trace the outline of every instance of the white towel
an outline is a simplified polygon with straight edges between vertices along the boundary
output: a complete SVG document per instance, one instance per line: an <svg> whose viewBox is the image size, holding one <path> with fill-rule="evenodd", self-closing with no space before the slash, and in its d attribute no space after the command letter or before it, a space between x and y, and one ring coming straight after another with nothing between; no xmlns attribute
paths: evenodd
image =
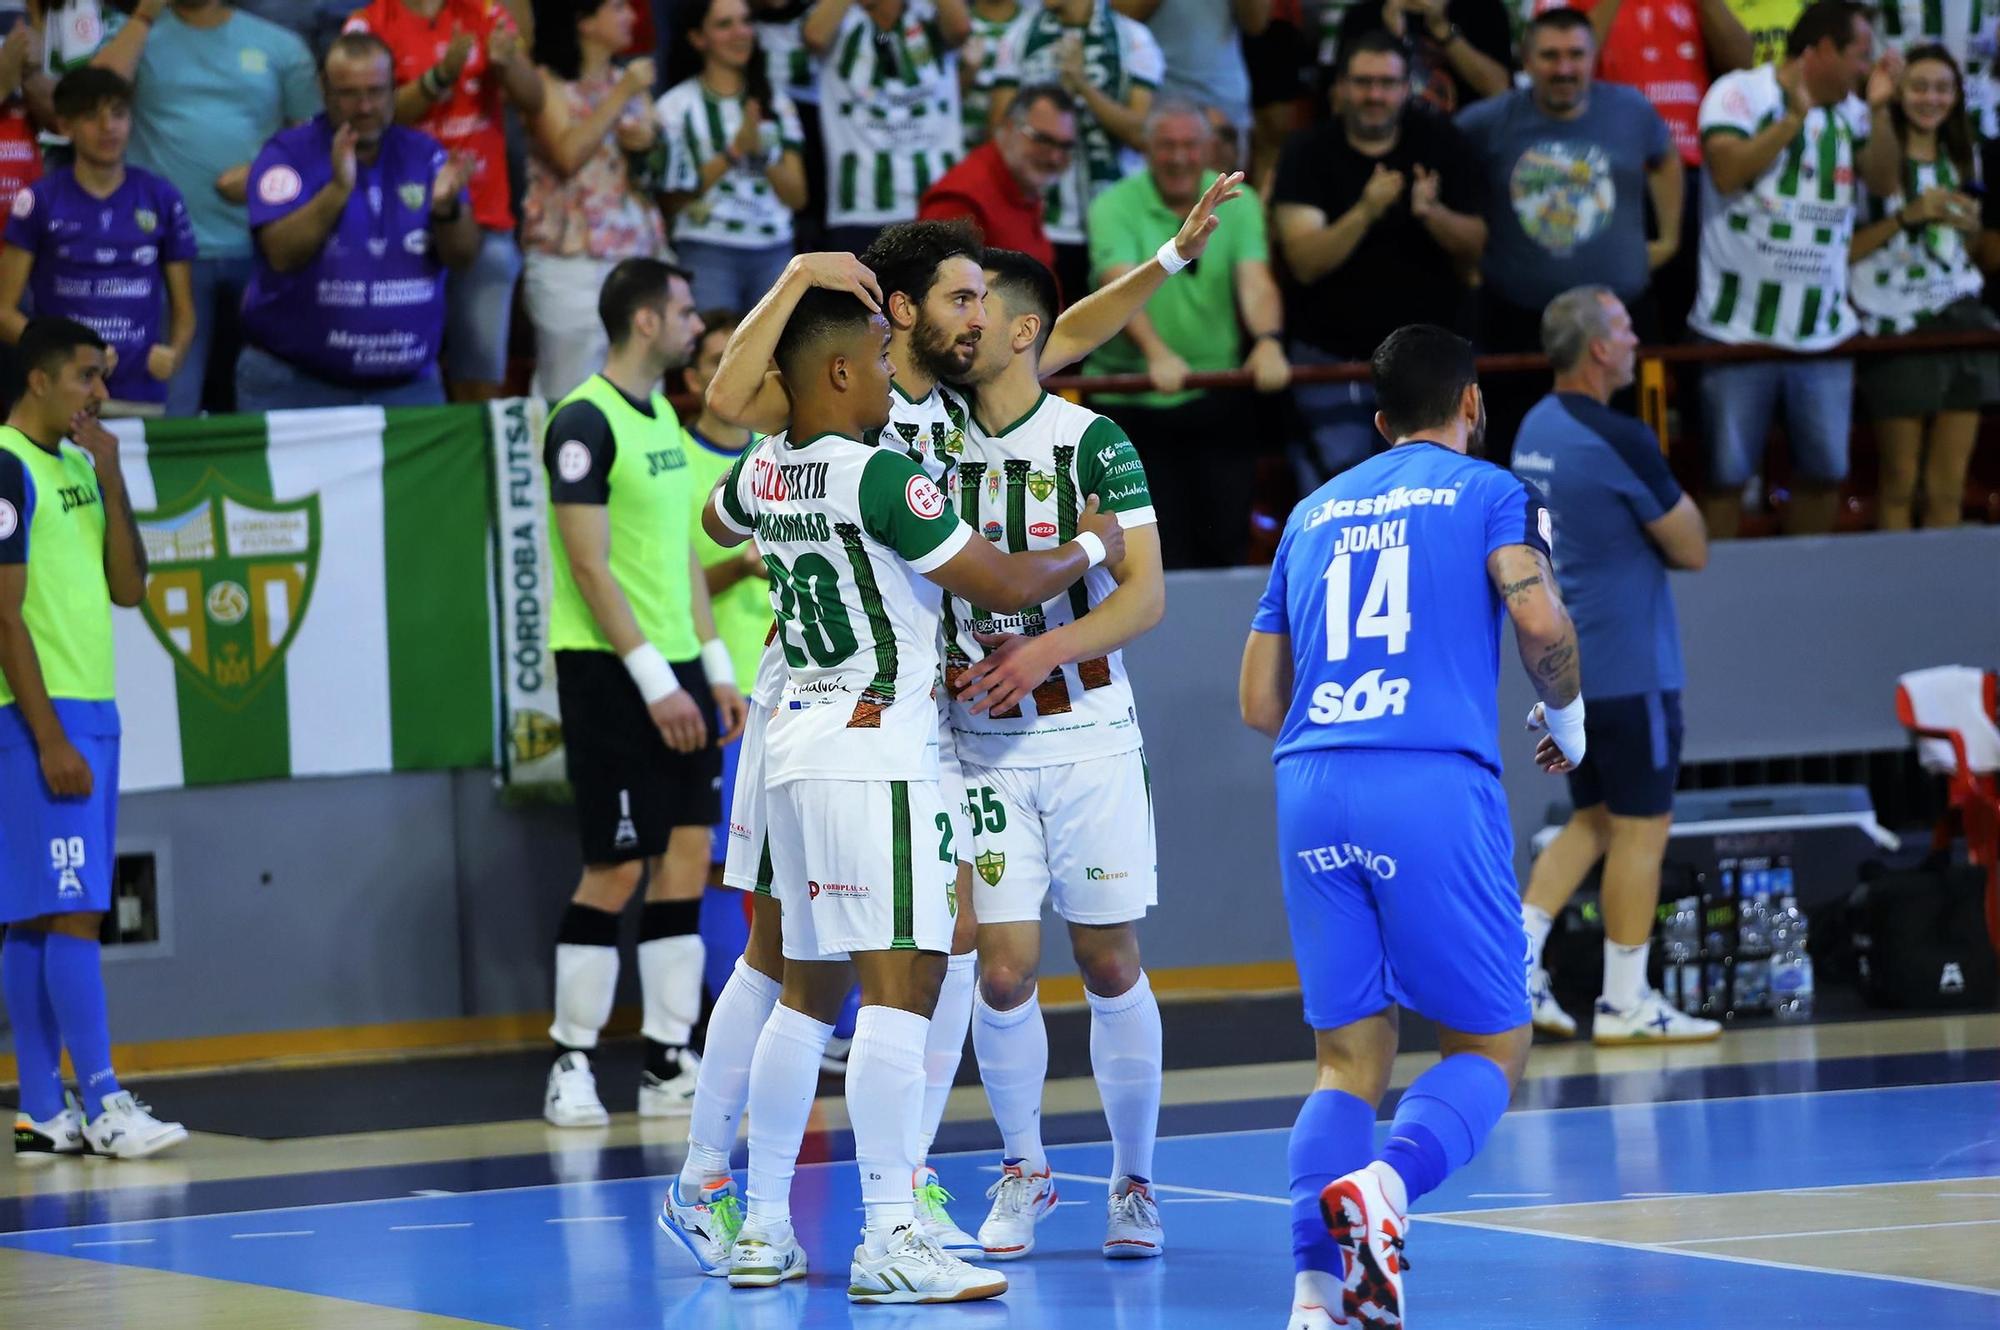
<svg viewBox="0 0 2000 1330"><path fill-rule="evenodd" d="M1963 738L1970 770L1982 774L2000 771L2000 731L1985 711L1983 701L1983 670L1964 666L1942 666L1906 673L1899 678L1899 687L1908 698L1917 727L1955 732ZM1937 739L1919 740L1919 759L1927 769L1950 773L1957 768L1951 744Z"/></svg>

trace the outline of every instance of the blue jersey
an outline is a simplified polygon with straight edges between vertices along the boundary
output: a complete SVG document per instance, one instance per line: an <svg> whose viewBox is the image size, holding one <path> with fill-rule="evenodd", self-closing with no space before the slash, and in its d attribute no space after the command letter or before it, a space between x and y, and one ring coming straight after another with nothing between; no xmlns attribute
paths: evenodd
<svg viewBox="0 0 2000 1330"><path fill-rule="evenodd" d="M1518 543L1548 553L1549 518L1538 497L1509 471L1420 440L1397 446L1335 477L1298 505L1289 520L1252 627L1259 632L1290 635L1294 669L1293 696L1274 751L1274 759L1317 749L1344 748L1459 752L1499 771L1497 696L1502 603L1488 576L1486 559L1497 548Z"/></svg>

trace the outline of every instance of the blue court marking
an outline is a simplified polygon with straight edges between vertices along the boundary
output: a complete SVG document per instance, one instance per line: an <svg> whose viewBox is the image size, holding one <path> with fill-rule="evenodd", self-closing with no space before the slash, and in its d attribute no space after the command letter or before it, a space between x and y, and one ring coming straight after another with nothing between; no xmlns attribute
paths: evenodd
<svg viewBox="0 0 2000 1330"><path fill-rule="evenodd" d="M815 1269L809 1287L741 1294L696 1273L686 1255L652 1226L663 1180L636 1178L36 1231L0 1237L5 1246L303 1291L503 1325L701 1326L704 1330L771 1330L794 1326L878 1326L957 1315L981 1326L1201 1330L1283 1317L1291 1280L1284 1130L1264 1129L1161 1140L1156 1168L1169 1249L1162 1261L1107 1263L1101 1257L1103 1183L1064 1180L1064 1203L1042 1224L1036 1256L1003 1268L1013 1286L995 1305L950 1309L849 1308L844 1296L846 1261L860 1221L855 1170L844 1161L803 1165L792 1206ZM2000 1175L2000 1082L1524 1112L1503 1119L1482 1156L1421 1206L1431 1213L1609 1200L1646 1192L1729 1192ZM1411 1238L1412 1298L1427 1326L1643 1327L1914 1322L1938 1330L2000 1325L2000 1298L1980 1291L1422 1221ZM961 1223L977 1224L992 1163L991 1155L938 1160ZM1057 1172L1101 1180L1111 1165L1108 1145L1052 1147ZM1826 1227L1863 1227L1874 1221L1863 1202ZM587 1152L570 1151L571 1167L588 1168ZM1992 1250L1982 1238L1961 1249Z"/></svg>

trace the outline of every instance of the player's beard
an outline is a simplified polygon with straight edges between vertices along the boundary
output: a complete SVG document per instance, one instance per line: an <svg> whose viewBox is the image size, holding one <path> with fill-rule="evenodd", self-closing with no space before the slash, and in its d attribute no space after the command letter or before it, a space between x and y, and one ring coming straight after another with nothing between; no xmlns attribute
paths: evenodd
<svg viewBox="0 0 2000 1330"><path fill-rule="evenodd" d="M919 368L932 377L950 382L961 382L971 375L976 360L977 344L973 346L974 355L968 359L958 348L956 339L922 316L912 329L911 350Z"/></svg>
<svg viewBox="0 0 2000 1330"><path fill-rule="evenodd" d="M1487 429L1487 413L1482 391L1478 399L1478 414L1467 435L1467 455L1477 457L1484 456L1484 446Z"/></svg>

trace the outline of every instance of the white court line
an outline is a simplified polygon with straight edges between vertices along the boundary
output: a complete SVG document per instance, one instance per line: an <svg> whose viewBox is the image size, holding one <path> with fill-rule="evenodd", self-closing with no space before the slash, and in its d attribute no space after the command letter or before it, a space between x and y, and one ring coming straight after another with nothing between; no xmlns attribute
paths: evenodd
<svg viewBox="0 0 2000 1330"><path fill-rule="evenodd" d="M1915 1085L1803 1091L1605 1105L1582 1105L1558 1108L1509 1110L1507 1118L1640 1108L1655 1109L1699 1107L1703 1105L1755 1099L1768 1100L1817 1096L1827 1097L1860 1094L1882 1094L1997 1085L2000 1081L1933 1082ZM228 1217L302 1213L325 1208L371 1206L408 1202L413 1196L385 1196L287 1206L275 1206L30 1229L0 1231L0 1238L37 1236L69 1232L172 1223ZM436 1199L436 1195L482 1197L550 1190L575 1185L565 1181L455 1192L418 1192L417 1199ZM1161 1135L1159 1141L1202 1141L1241 1136L1268 1136L1285 1133L1290 1129L1281 1126ZM991 1157L995 1152L991 1147L933 1152L932 1159ZM633 1182L650 1182L660 1186L678 1173L667 1173L606 1180L593 1185L609 1186ZM850 1168L854 1166L850 1159L800 1163L799 1169ZM1108 1140L1065 1142L1055 1148L1110 1147ZM1827 1191L1850 1190L1857 1184L1845 1183L1792 1191ZM1576 1206L1620 1203L1616 1201L1564 1202ZM279 1184L297 1175L272 1175L270 1180ZM480 1158L534 1158L530 1153ZM428 1164L380 1166L418 1168ZM1715 1193L1730 1195L1746 1195L1766 1193ZM464 1161L431 1161L434 1165ZM345 1170L312 1170L315 1174ZM1502 1208L1481 1213L1507 1213Z"/></svg>
<svg viewBox="0 0 2000 1330"><path fill-rule="evenodd" d="M389 1232L469 1229L475 1225L469 1221L439 1223L395 1225L389 1226Z"/></svg>
<svg viewBox="0 0 2000 1330"><path fill-rule="evenodd" d="M1665 1199L1708 1195L1708 1193L1681 1191L1632 1191L1623 1194L1623 1199Z"/></svg>
<svg viewBox="0 0 2000 1330"><path fill-rule="evenodd" d="M151 1238L135 1238L129 1239L86 1241L73 1243L71 1248L76 1249L141 1245L154 1244L158 1240Z"/></svg>
<svg viewBox="0 0 2000 1330"><path fill-rule="evenodd" d="M1550 1192L1481 1192L1469 1194L1469 1199L1547 1199L1554 1195Z"/></svg>
<svg viewBox="0 0 2000 1330"><path fill-rule="evenodd" d="M1234 1201L1270 1204L1290 1208L1290 1199L1246 1193L1154 1182L1148 1184L1148 1189L1155 1192L1170 1192L1219 1201ZM1108 1177L1065 1172L1052 1172L1051 1177L1062 1180L1093 1183L1109 1186L1112 1180Z"/></svg>
<svg viewBox="0 0 2000 1330"><path fill-rule="evenodd" d="M1878 1182L1829 1184L1819 1187L1688 1193L1679 1194L1684 1198L1729 1199L1733 1201L1762 1196L1836 1197L1853 1194L1865 1196L1870 1189L1906 1186L1922 1183L1924 1179L1885 1179ZM1621 1198L1561 1202L1545 1206L1497 1207L1483 1210L1445 1212L1453 1215L1510 1216L1554 1210L1570 1210L1630 1204L1629 1198Z"/></svg>
<svg viewBox="0 0 2000 1330"><path fill-rule="evenodd" d="M410 1192L410 1196L421 1197L434 1197L456 1195L461 1193L446 1189L417 1189Z"/></svg>
<svg viewBox="0 0 2000 1330"><path fill-rule="evenodd" d="M1976 1220L1943 1221L1821 1230L1776 1232L1705 1238L1681 1239L1655 1244L1666 1247L1677 1247L1713 1243L1777 1240L1796 1238L1835 1236L1946 1228L2000 1225L2000 1219L1974 1219Z"/></svg>
<svg viewBox="0 0 2000 1330"><path fill-rule="evenodd" d="M1804 1272L1822 1276L1847 1277L1974 1294L1990 1298L2000 1298L2000 1290L1899 1275L1801 1264L1574 1234L1485 1223L1458 1217L1411 1215L1413 1222L1556 1239L1609 1248L1759 1267Z"/></svg>
<svg viewBox="0 0 2000 1330"><path fill-rule="evenodd" d="M228 1236L233 1240L277 1238L308 1236L313 1236L315 1231L311 1230L292 1230L290 1231L275 1231L232 1233Z"/></svg>
<svg viewBox="0 0 2000 1330"><path fill-rule="evenodd" d="M613 1222L624 1222L627 1217L623 1215L604 1215L600 1216L558 1216L545 1219L546 1224L571 1224Z"/></svg>

